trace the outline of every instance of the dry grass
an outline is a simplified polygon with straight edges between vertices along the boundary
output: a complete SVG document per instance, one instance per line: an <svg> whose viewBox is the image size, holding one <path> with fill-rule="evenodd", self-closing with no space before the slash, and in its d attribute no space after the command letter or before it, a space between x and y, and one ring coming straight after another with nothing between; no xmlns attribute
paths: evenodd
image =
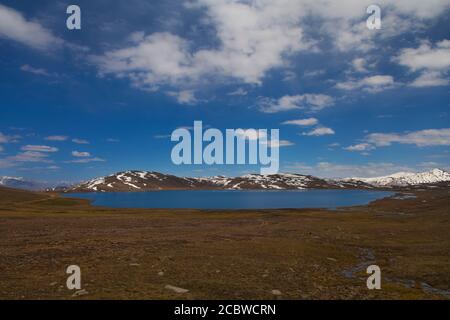
<svg viewBox="0 0 450 320"><path fill-rule="evenodd" d="M54 194L40 194L0 189L0 299L72 299L72 292L65 288L65 268L72 263L82 268L82 286L89 292L79 299L272 299L271 290L281 290L283 299L448 299L450 284L450 204L448 189L426 192L417 192L418 198L407 200L382 200L368 206L343 209L338 211L304 210L220 211L117 209L91 207L87 201L61 198ZM365 287L365 266L374 263L382 268L382 291L371 291ZM188 289L189 293L177 294L164 288L168 284ZM440 291L423 290L423 282Z"/></svg>

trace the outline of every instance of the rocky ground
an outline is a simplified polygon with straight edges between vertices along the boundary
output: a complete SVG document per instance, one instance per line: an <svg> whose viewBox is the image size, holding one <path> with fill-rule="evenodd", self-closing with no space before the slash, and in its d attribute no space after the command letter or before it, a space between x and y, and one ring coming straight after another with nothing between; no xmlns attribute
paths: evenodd
<svg viewBox="0 0 450 320"><path fill-rule="evenodd" d="M375 299L450 299L450 190L446 188L429 191L414 191L416 197L399 197L377 201L367 206L341 209L336 211L307 210L222 211L114 209L93 207L83 200L61 198L56 194L36 194L0 189L0 299ZM367 290L365 268L372 264L378 265L382 271L382 290ZM66 267L74 264L80 266L82 274L82 290L74 291L66 288Z"/></svg>

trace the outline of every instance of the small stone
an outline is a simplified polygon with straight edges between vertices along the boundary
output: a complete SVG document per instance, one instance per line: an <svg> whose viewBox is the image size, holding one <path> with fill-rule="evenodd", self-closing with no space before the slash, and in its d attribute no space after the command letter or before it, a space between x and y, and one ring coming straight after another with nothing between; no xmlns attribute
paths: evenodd
<svg viewBox="0 0 450 320"><path fill-rule="evenodd" d="M329 257L328 257L325 259L335 262L337 262L337 259Z"/></svg>
<svg viewBox="0 0 450 320"><path fill-rule="evenodd" d="M82 289L77 291L72 295L72 297L76 297L84 295L87 295L88 293L89 292L84 289Z"/></svg>
<svg viewBox="0 0 450 320"><path fill-rule="evenodd" d="M158 272L158 276L164 276L164 272L163 271L159 271L161 272Z"/></svg>
<svg viewBox="0 0 450 320"><path fill-rule="evenodd" d="M180 293L181 294L189 292L189 290L174 286L170 285L166 285L165 288L166 289L170 290L176 293Z"/></svg>
<svg viewBox="0 0 450 320"><path fill-rule="evenodd" d="M50 283L50 286L54 286L58 283L57 282L54 282Z"/></svg>
<svg viewBox="0 0 450 320"><path fill-rule="evenodd" d="M140 264L136 263L130 263L129 266L140 266Z"/></svg>
<svg viewBox="0 0 450 320"><path fill-rule="evenodd" d="M272 290L271 293L276 296L281 296L282 294L280 290Z"/></svg>

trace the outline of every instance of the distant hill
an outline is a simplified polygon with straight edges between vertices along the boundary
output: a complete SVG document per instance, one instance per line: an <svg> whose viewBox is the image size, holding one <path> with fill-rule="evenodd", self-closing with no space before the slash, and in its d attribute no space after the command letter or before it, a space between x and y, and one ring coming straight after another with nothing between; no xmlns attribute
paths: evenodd
<svg viewBox="0 0 450 320"><path fill-rule="evenodd" d="M417 173L405 172L401 172L386 176L370 178L354 178L346 179L344 180L350 182L355 181L361 181L368 184L379 187L397 187L412 186L432 184L437 184L446 182L450 182L450 173L440 169L434 169L429 171Z"/></svg>
<svg viewBox="0 0 450 320"><path fill-rule="evenodd" d="M44 189L46 187L43 183L27 180L21 177L0 176L0 186L8 187L12 188L28 190L35 190L35 191Z"/></svg>
<svg viewBox="0 0 450 320"><path fill-rule="evenodd" d="M47 198L43 193L29 191L20 189L16 189L2 186L0 186L0 205L4 204L8 204L17 202L21 202L21 203L29 201L34 201Z"/></svg>

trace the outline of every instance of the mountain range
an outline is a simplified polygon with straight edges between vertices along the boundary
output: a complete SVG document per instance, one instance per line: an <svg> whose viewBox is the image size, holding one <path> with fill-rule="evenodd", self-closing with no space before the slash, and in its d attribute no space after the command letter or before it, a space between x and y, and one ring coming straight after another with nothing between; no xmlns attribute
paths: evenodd
<svg viewBox="0 0 450 320"><path fill-rule="evenodd" d="M450 186L450 173L439 169L434 170L418 173L397 173L392 175L374 178L323 179L309 175L295 174L276 174L270 175L250 174L238 177L217 176L204 178L180 177L156 172L140 171L128 171L116 173L108 176L94 179L84 182L66 190L68 192L125 192L159 190L181 190L185 189L192 190L208 189L227 190L290 190L313 189L353 189L398 188L432 186L445 184Z"/></svg>
<svg viewBox="0 0 450 320"><path fill-rule="evenodd" d="M450 173L440 169L434 169L429 171L416 173L406 172L401 172L386 176L370 178L361 178L325 179L309 175L280 173L271 175L251 174L235 177L216 176L200 178L190 177L180 177L173 175L156 172L135 170L120 172L107 176L97 178L71 186L66 184L46 189L47 191L68 192L124 192L162 190L199 190L203 189L210 190L290 190L313 189L372 189L381 188L385 189L400 188L417 188L441 186L450 186ZM27 180L20 177L5 177L0 177L0 186L31 190L45 190L46 184Z"/></svg>

